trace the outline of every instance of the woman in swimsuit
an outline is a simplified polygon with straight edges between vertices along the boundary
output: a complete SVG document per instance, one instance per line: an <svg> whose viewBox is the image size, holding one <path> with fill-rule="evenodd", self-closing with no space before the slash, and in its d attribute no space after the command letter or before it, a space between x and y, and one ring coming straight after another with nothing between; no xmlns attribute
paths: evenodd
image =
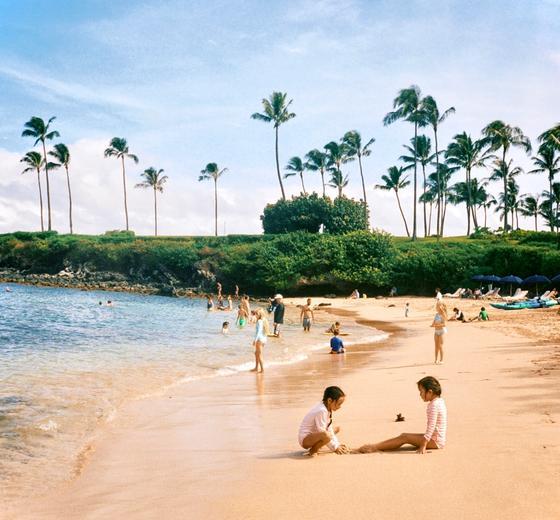
<svg viewBox="0 0 560 520"><path fill-rule="evenodd" d="M447 332L446 324L447 322L447 310L446 305L441 301L436 302L436 314L430 327L434 327L435 359L435 364L443 364L443 352L444 336Z"/></svg>

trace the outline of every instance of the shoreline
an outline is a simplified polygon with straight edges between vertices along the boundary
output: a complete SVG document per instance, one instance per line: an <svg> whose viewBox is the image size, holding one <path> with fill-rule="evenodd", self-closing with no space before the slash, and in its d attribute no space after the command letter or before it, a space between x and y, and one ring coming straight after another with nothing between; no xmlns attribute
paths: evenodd
<svg viewBox="0 0 560 520"><path fill-rule="evenodd" d="M349 503L355 508L352 518L376 514L383 518L415 518L434 509L423 497L426 476L445 491L440 505L447 514L455 513L460 497L475 495L479 501L478 508L464 502L464 518L555 518L560 512L560 498L554 466L560 459L557 416L560 412L560 392L556 391L558 379L557 342L541 343L503 334L503 324L451 324L445 366L432 366L431 330L425 325L433 304L432 300L410 298L414 312L405 323L400 308L387 308L387 300L341 301L327 313L338 311L354 313L357 319L404 328L362 356L351 354L345 357L316 354L301 363L266 372L264 376L242 373L203 385L188 385L155 401L133 403L115 425L110 425L80 477L42 500L34 500L27 512L30 518L55 518L63 511L71 515L66 518L101 518L108 517L153 518L157 510L167 518L182 518L187 510L193 518L289 518L323 518L326 510L347 519ZM313 462L304 461L295 438L300 419L326 384L341 384L349 399L334 420L343 426L343 440L351 445L378 440L403 429L422 430L424 409L413 386L420 374L436 375L442 382L451 417L450 441L445 450L419 458L405 456L321 456ZM348 485L341 500L311 491L332 481L332 474ZM275 490L287 485L293 497L287 504ZM392 424L395 411L404 412L408 425ZM522 501L516 491L520 482L530 481ZM548 369L538 368L539 356L547 359ZM403 489L402 474L413 479ZM518 396L521 381L528 398ZM391 388L390 398L384 397L384 388ZM404 492L408 498L404 503L397 498ZM368 500L372 486L376 500ZM379 322L379 313L391 320ZM508 432L518 433L513 440Z"/></svg>
<svg viewBox="0 0 560 520"><path fill-rule="evenodd" d="M249 369L229 371L225 367L217 370L215 374L201 377L191 376L185 376L161 387L127 400L111 413L111 417L98 425L96 430L83 439L82 446L76 453L73 464L68 473L72 475L72 479L59 481L53 488L40 496L48 496L51 491L70 485L80 476L95 453L97 444L103 437L107 429L112 427L112 422L118 423L121 412L136 403L142 403L160 399L162 396L179 391L193 385L203 387L218 384L216 380L225 380L249 374ZM276 372L280 374L291 371L294 366L307 361L311 357L315 356L318 350L328 351L328 343L329 337L321 335L324 328L328 327L332 308L327 306L317 308L318 318L314 327L315 334L311 336L301 336L302 340L308 344L307 355L305 359L298 359L298 356L288 361L269 360L268 373ZM288 304L286 315L288 322L294 323L299 321L299 308L294 304ZM387 341L386 337L381 336L378 341L366 343L366 341L350 346L351 349L368 345L368 349L376 349ZM269 342L269 349L280 345L274 339ZM344 324L346 328L350 327L354 320L347 319ZM318 347L318 342L324 339L324 346ZM28 500L32 497L22 495L23 500ZM383 335L381 329L375 329L376 333Z"/></svg>

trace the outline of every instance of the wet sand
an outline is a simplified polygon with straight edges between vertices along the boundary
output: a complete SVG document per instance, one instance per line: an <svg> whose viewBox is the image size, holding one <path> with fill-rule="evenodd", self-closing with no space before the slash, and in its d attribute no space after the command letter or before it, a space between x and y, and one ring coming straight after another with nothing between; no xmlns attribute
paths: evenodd
<svg viewBox="0 0 560 520"><path fill-rule="evenodd" d="M490 311L492 322L471 324L449 323L444 365L433 366L433 333L429 327L433 314L433 299L411 298L411 318L403 319L404 297L389 300L333 301L342 322L351 317L393 330L391 339L378 345L350 347L346 356L329 356L327 347L299 364L272 368L263 374L246 373L179 386L164 395L131 403L106 429L97 444L83 456L80 474L75 480L34 501L6 518L166 518L296 518L300 519L349 518L417 519L422 517L556 519L560 517L560 437L559 318L556 310L510 312ZM426 374L440 378L449 411L449 431L447 448L420 456L409 450L395 453L338 456L328 453L310 461L297 444L297 428L305 412L320 399L324 386L339 384L349 396L341 410L335 414L335 423L343 428L339 439L353 447L408 431L422 432L425 425L425 404L419 399L415 382ZM479 302L460 302L468 316L475 315ZM394 423L397 412L406 416L406 423Z"/></svg>

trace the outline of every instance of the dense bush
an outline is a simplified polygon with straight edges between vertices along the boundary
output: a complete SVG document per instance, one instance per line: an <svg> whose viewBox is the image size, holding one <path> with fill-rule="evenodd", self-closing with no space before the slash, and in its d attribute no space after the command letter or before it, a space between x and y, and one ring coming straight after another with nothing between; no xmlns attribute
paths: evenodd
<svg viewBox="0 0 560 520"><path fill-rule="evenodd" d="M338 198L333 201L327 197L320 197L315 193L308 195L301 195L288 200L280 200L273 204L267 204L261 217L265 234L276 234L303 231L310 233L317 233L323 224L325 232L333 234L343 234L355 231L364 230L368 228L367 216L362 203L343 197Z"/></svg>
<svg viewBox="0 0 560 520"><path fill-rule="evenodd" d="M470 240L466 239L420 240L416 242L394 239L386 234L356 231L343 235L300 232L274 235L214 237L149 237L119 236L117 240L108 240L108 236L63 235L34 233L0 235L0 268L9 267L36 273L55 273L66 267L117 272L138 279L161 279L171 276L186 286L214 287L213 277L221 281L226 292L232 292L236 283L244 291L264 295L279 291L295 294L349 293L355 287L370 294L386 294L390 286L396 285L401 294L430 294L437 285L444 290L453 290L460 286L474 286L470 280L473 274L517 275L523 277L538 273L550 276L560 275L560 252L555 245L535 240L531 243L503 238Z"/></svg>
<svg viewBox="0 0 560 520"><path fill-rule="evenodd" d="M343 234L355 231L368 230L368 214L364 209L364 204L345 197L338 197L331 203L324 223L326 232L333 234Z"/></svg>

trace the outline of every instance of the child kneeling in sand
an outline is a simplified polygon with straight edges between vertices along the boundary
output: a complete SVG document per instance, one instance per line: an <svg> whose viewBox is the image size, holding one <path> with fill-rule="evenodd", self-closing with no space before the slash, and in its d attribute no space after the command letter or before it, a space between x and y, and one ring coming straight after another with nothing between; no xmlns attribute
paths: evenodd
<svg viewBox="0 0 560 520"><path fill-rule="evenodd" d="M345 454L349 452L348 448L337 440L336 434L340 431L339 427L332 428L332 413L341 407L345 399L345 394L339 387L331 386L325 389L323 396L322 402L318 403L307 413L302 422L299 429L298 440L302 448L309 450L308 455L314 457L322 447L326 446L332 451L338 454Z"/></svg>
<svg viewBox="0 0 560 520"><path fill-rule="evenodd" d="M425 434L417 433L402 433L397 437L383 441L379 443L364 445L357 450L361 453L371 453L379 451L387 451L396 450L407 443L417 448L417 453L424 454L427 449L442 449L445 445L446 441L447 419L447 411L445 403L441 395L441 386L437 379L430 376L421 379L417 384L421 399L428 403L427 408L427 425Z"/></svg>

